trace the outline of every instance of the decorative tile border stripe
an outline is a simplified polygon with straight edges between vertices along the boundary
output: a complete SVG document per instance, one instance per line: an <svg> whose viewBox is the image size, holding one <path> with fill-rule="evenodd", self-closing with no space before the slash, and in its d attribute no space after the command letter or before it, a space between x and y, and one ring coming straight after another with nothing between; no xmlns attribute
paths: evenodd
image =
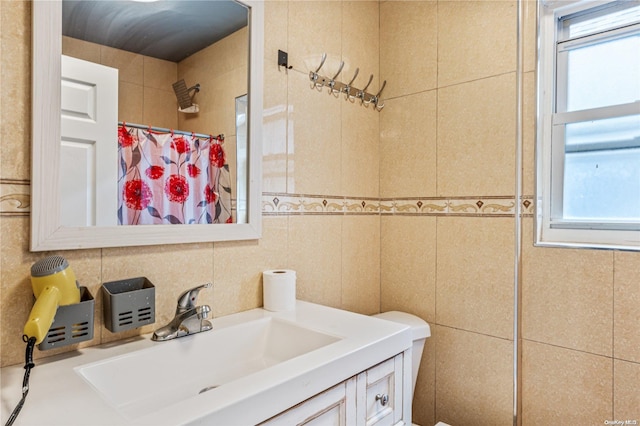
<svg viewBox="0 0 640 426"><path fill-rule="evenodd" d="M0 215L5 216L29 216L30 210L30 182L27 180L0 179Z"/></svg>
<svg viewBox="0 0 640 426"><path fill-rule="evenodd" d="M262 216L289 215L316 214L379 214L379 200L374 198L364 198L358 199L347 197L308 195L277 193L263 193L262 198Z"/></svg>
<svg viewBox="0 0 640 426"><path fill-rule="evenodd" d="M360 198L333 196L276 193L264 192L262 196L262 216L293 215L316 215L320 214L339 215L395 215L468 216L513 217L515 213L515 201L513 197L503 196L487 197L427 197L381 198L364 197ZM25 180L0 179L0 216L28 216L30 212L30 182ZM529 217L535 214L534 196L522 196L521 215Z"/></svg>
<svg viewBox="0 0 640 426"><path fill-rule="evenodd" d="M485 196L481 197L434 197L391 199L382 199L381 203L386 207L381 208L381 213L398 215L407 214L415 215L460 216L480 216L511 217L515 215L516 206L514 197L504 196ZM533 216L534 210L533 196L522 196L521 201L520 211L522 216Z"/></svg>
<svg viewBox="0 0 640 426"><path fill-rule="evenodd" d="M522 204L521 211L523 216L529 217L533 217L535 212L534 196L522 196L521 199Z"/></svg>
<svg viewBox="0 0 640 426"><path fill-rule="evenodd" d="M516 206L514 198L506 196L484 197L415 197L392 199L360 198L279 193L269 193L265 192L262 196L262 216L318 214L370 214L395 215L474 216L511 217L515 215ZM522 216L532 216L534 212L533 196L522 197L521 212Z"/></svg>

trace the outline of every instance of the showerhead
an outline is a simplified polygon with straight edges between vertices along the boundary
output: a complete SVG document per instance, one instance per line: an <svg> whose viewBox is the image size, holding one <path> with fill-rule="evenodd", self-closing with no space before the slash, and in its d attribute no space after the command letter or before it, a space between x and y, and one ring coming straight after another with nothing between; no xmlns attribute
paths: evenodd
<svg viewBox="0 0 640 426"><path fill-rule="evenodd" d="M180 112L198 112L198 106L193 102L193 98L200 89L200 84L197 84L189 88L187 88L185 81L182 79L172 84L173 89L178 101L179 107ZM193 95L189 94L193 91Z"/></svg>

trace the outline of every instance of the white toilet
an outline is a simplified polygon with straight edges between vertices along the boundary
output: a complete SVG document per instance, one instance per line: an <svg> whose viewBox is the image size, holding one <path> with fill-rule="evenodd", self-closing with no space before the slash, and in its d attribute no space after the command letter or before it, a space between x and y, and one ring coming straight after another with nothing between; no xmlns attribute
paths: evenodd
<svg viewBox="0 0 640 426"><path fill-rule="evenodd" d="M416 386L418 371L426 338L430 337L430 327L428 323L417 316L403 312L395 311L390 311L375 315L373 316L375 317L407 325L411 327L413 344L412 349L412 397Z"/></svg>
<svg viewBox="0 0 640 426"><path fill-rule="evenodd" d="M417 316L403 312L395 311L390 311L375 315L374 317L407 325L411 328L413 344L412 347L412 397L415 390L420 363L426 338L431 337L430 327L428 323ZM435 426L450 426L439 421Z"/></svg>

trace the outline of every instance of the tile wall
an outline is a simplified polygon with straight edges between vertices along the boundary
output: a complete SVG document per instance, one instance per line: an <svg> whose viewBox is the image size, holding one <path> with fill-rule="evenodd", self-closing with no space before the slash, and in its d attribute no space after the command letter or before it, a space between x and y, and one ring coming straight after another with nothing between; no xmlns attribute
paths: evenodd
<svg viewBox="0 0 640 426"><path fill-rule="evenodd" d="M382 1L381 6L381 66L391 76L404 75L392 81L385 108L381 114L381 197L430 198L429 204L442 206L426 214L383 216L381 258L381 310L405 310L420 316L432 325L432 337L427 341L414 402L414 421L420 424L433 424L442 421L456 425L505 425L512 424L514 227L515 199L516 3L511 1ZM529 193L522 210L529 213L532 206Z"/></svg>
<svg viewBox="0 0 640 426"><path fill-rule="evenodd" d="M433 337L427 341L414 407L414 422L427 425L441 420L454 425L509 425L513 423L513 347L515 247L515 165L517 8L514 1L380 1L381 75L390 81L380 127L380 197L402 197L404 201L423 202L411 210L396 209L394 215L381 215L381 310L407 310L431 322ZM535 92L535 1L524 1L524 131L522 191L521 326L521 423L525 425L571 424L600 425L611 419L640 421L640 366L637 349L640 345L640 313L637 308L640 291L640 253L609 251L533 248L533 228Z"/></svg>
<svg viewBox="0 0 640 426"><path fill-rule="evenodd" d="M207 134L224 135L224 146L227 160L229 164L236 164L237 155L235 106L236 98L247 93L248 51L248 28L245 27L204 49L186 58L178 63L177 70L178 79L184 79L188 88L196 84L201 84L201 90L194 97L194 104L203 105L198 114L178 113L178 124L180 129ZM234 205L237 192L236 181L236 168L231 166L230 171L231 188Z"/></svg>
<svg viewBox="0 0 640 426"><path fill-rule="evenodd" d="M520 201L523 214L521 330L522 334L522 424L600 424L613 419L639 419L640 348L640 257L638 253L533 248L534 47L535 13L533 2L526 2L525 65L525 134L523 152L523 199L515 201L516 3L512 1L280 1L266 2L264 134L263 147L263 238L258 241L64 252L83 283L96 295L103 281L146 274L157 286L158 323L171 317L175 296L188 285L212 280L214 289L201 295L217 317L262 305L260 271L280 266L297 269L299 298L368 314L393 309L415 313L431 323L433 336L427 342L414 403L414 421L425 426L440 420L459 426L512 424L513 326L513 280L515 265L515 203ZM30 3L2 1L1 84L1 185L2 192L0 285L1 365L20 363L23 349L19 335L30 306L29 266L45 254L28 252L29 135L30 39ZM323 52L329 54L324 70L329 76L345 60L344 77L361 68L357 88L373 73L373 90L386 78L385 107L381 113L310 88L308 72L316 68ZM99 319L93 344L127 337L104 330ZM276 50L287 50L293 69L286 72L276 66Z"/></svg>

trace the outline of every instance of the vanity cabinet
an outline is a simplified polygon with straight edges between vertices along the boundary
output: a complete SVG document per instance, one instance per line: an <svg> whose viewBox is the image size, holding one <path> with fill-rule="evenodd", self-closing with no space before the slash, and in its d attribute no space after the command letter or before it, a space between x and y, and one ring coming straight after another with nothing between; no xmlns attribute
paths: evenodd
<svg viewBox="0 0 640 426"><path fill-rule="evenodd" d="M404 358L407 354L398 355L370 368L343 382L260 424L264 426L289 426L293 425L322 426L398 426L406 424L403 414L403 396Z"/></svg>

